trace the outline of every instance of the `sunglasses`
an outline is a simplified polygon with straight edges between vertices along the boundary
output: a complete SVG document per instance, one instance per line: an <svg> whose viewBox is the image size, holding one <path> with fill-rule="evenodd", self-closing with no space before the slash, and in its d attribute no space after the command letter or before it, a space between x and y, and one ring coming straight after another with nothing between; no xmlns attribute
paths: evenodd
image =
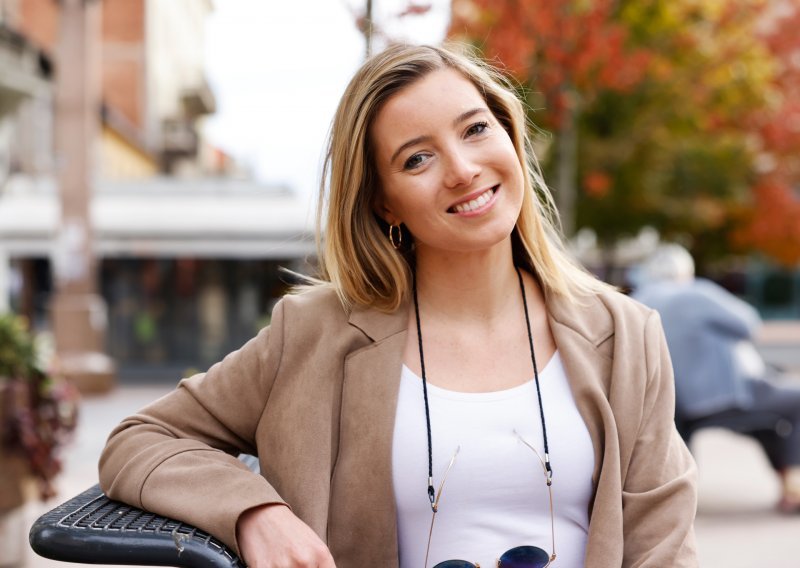
<svg viewBox="0 0 800 568"><path fill-rule="evenodd" d="M548 489L550 510L552 555L541 548L534 546L518 546L505 551L496 561L495 568L546 568L556 559L554 529L554 515L552 489L552 476L538 451L515 431L516 435L521 442L535 453L542 465L546 484ZM443 476L434 501L432 505L432 516L425 558L425 568L427 568L433 529L436 515L443 488L449 472L453 466L460 450L460 445L456 450ZM433 568L481 568L479 564L459 559L454 559L437 563Z"/></svg>

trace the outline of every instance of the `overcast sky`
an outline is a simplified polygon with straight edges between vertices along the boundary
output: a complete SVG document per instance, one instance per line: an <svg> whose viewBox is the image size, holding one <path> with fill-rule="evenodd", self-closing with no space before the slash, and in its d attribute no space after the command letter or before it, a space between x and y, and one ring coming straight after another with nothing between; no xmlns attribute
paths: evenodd
<svg viewBox="0 0 800 568"><path fill-rule="evenodd" d="M364 41L354 24L356 9L363 9L364 0L309 0L301 1L217 0L208 21L206 58L208 75L217 100L217 114L209 119L206 132L211 142L251 168L258 179L267 183L287 185L299 193L312 196L317 188L325 136L336 105L349 79L364 57ZM439 42L443 38L449 15L449 0L434 0L432 10L424 16L408 17L399 21L392 16L402 10L408 0L372 0L376 23L388 28L393 37L418 42Z"/></svg>

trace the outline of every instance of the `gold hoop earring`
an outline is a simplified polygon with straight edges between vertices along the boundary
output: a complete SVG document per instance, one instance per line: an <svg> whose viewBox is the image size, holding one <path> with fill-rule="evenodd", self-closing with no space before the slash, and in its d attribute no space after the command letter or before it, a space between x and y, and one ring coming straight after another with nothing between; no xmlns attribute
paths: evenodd
<svg viewBox="0 0 800 568"><path fill-rule="evenodd" d="M399 250L402 245L402 231L400 225L396 225L390 224L388 230L388 237L390 242L392 246L395 250Z"/></svg>

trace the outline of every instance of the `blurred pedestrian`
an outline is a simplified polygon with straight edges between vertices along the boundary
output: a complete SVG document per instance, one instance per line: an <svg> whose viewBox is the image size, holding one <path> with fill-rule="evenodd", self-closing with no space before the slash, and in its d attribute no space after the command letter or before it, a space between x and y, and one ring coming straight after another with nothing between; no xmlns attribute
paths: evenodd
<svg viewBox="0 0 800 568"><path fill-rule="evenodd" d="M393 567L562 567L697 566L693 529L696 501L694 461L672 425L674 388L666 345L657 315L590 276L566 255L557 232L551 197L536 168L527 137L525 111L513 89L493 69L454 49L395 45L366 62L349 84L333 119L320 208L321 279L276 305L269 328L205 373L183 381L176 391L123 422L112 434L100 463L101 486L112 497L193 523L235 548L252 566ZM233 456L238 452L258 453L262 476L251 474Z"/></svg>
<svg viewBox="0 0 800 568"><path fill-rule="evenodd" d="M641 267L635 279L640 282L633 297L660 312L674 368L676 384L676 419L681 430L687 431L699 424L733 429L753 437L760 443L782 480L782 493L779 508L785 512L800 513L800 386L782 379L776 370L765 364L755 345L754 337L762 321L754 308L711 281L695 277L694 262L689 252L678 244L661 246Z"/></svg>

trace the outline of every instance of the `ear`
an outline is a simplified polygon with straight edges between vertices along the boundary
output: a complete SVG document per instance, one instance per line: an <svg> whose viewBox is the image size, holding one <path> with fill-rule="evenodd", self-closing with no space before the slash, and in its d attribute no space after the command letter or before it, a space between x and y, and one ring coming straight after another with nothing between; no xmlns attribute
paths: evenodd
<svg viewBox="0 0 800 568"><path fill-rule="evenodd" d="M398 225L402 223L398 216L394 214L393 210L386 201L382 192L378 191L376 193L372 203L373 212L380 218L390 225Z"/></svg>

